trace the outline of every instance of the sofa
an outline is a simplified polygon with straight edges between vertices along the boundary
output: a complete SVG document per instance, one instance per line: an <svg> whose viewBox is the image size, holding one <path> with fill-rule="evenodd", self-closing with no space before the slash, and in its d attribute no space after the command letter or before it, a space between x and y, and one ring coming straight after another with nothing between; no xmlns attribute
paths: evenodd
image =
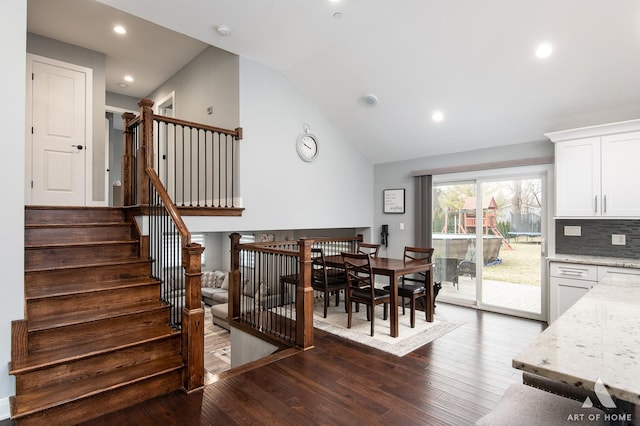
<svg viewBox="0 0 640 426"><path fill-rule="evenodd" d="M201 289L202 299L204 303L210 306L214 324L229 330L228 319L228 305L229 297L228 293L229 283L229 273L222 271L204 271L201 277ZM247 312L256 309L270 309L283 303L291 303L293 300L293 293L296 289L291 286L286 286L285 291L285 298L281 297L281 290L279 281L268 284L263 282L256 285L255 281L246 278L243 282L241 301L241 312Z"/></svg>
<svg viewBox="0 0 640 426"><path fill-rule="evenodd" d="M229 276L228 272L220 271L203 271L201 278L201 296L204 303L211 306L228 303L229 298L228 294L229 280Z"/></svg>

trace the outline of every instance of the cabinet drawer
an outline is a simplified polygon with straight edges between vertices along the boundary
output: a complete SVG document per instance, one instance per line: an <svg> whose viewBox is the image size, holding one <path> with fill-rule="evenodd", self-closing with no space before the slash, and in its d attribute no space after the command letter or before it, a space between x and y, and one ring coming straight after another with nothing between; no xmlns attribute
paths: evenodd
<svg viewBox="0 0 640 426"><path fill-rule="evenodd" d="M597 281L598 279L598 267L595 265L575 264L556 262L550 262L550 276L554 277L567 278L578 280Z"/></svg>
<svg viewBox="0 0 640 426"><path fill-rule="evenodd" d="M598 282L602 281L607 275L612 276L618 276L623 275L630 276L628 275L635 276L640 276L640 269L635 268L615 267L602 266L598 266Z"/></svg>

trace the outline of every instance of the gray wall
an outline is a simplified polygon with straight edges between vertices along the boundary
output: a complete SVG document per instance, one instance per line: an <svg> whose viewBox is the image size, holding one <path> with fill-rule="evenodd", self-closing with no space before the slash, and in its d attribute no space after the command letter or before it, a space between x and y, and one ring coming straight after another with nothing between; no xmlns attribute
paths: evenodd
<svg viewBox="0 0 640 426"><path fill-rule="evenodd" d="M32 33L27 33L27 52L38 55L93 69L93 121L92 156L92 201L105 201L105 129L104 123L105 101L106 94L105 89L105 54L68 44Z"/></svg>
<svg viewBox="0 0 640 426"><path fill-rule="evenodd" d="M106 105L112 107L128 110L137 114L139 113L139 109L138 103L139 99L134 97L118 94L111 92L106 92Z"/></svg>
<svg viewBox="0 0 640 426"><path fill-rule="evenodd" d="M174 91L175 95L174 106L175 117L181 119L228 129L234 129L239 126L239 60L238 56L211 46L206 49L147 97L156 103ZM207 114L207 109L210 105L213 109L213 114Z"/></svg>
<svg viewBox="0 0 640 426"><path fill-rule="evenodd" d="M26 51L26 0L14 0L9 2L2 2L0 6L0 50L3 56L3 94L6 106L0 116L0 124L3 130L3 158L0 162L1 196L6 201L3 206L3 217L4 225L0 229L0 237L3 243L0 248L0 268L3 272L2 283L2 297L0 301L0 420L9 417L9 396L15 393L15 379L8 374L11 350L11 321L23 318L24 245L25 123Z"/></svg>
<svg viewBox="0 0 640 426"><path fill-rule="evenodd" d="M382 254L392 257L398 257L402 255L404 245L414 245L414 206L415 191L414 186L414 179L411 175L412 171L488 163L542 157L552 157L554 153L553 143L546 141L534 142L444 155L428 157L405 161L380 164L375 165L374 202L374 226L372 233L374 242L380 242L381 224L389 224L389 249L382 250ZM383 214L383 189L406 188L405 214ZM400 223L404 224L404 230L400 230Z"/></svg>

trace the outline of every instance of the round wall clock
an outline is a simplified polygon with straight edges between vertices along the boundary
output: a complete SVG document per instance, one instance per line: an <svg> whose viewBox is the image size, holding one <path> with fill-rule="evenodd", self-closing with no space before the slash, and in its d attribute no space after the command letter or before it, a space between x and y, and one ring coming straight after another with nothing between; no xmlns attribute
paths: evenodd
<svg viewBox="0 0 640 426"><path fill-rule="evenodd" d="M310 162L314 160L318 154L318 141L317 137L305 129L305 132L299 135L296 141L296 149L299 156L303 161Z"/></svg>

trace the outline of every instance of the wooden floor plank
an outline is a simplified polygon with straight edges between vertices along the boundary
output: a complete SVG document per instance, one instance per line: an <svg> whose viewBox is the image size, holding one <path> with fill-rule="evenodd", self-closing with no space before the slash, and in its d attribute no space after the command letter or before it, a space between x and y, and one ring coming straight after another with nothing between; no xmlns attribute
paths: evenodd
<svg viewBox="0 0 640 426"><path fill-rule="evenodd" d="M544 325L539 322L439 303L437 312L448 319L466 321L463 325L401 359L372 348L342 339L315 329L315 348L263 365L258 368L223 378L199 391L188 394L176 392L86 423L90 425L132 424L140 425L231 424L338 424L471 425L494 407L510 384L522 381L521 373L511 367L511 358L544 329Z"/></svg>

